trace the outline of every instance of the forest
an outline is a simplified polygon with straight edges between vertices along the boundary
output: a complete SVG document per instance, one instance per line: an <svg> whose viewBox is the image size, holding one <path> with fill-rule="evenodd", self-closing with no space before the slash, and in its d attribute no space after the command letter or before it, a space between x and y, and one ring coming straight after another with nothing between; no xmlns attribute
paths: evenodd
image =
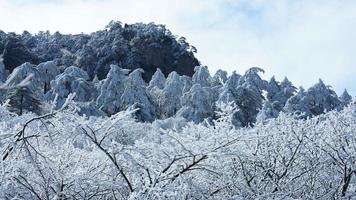
<svg viewBox="0 0 356 200"><path fill-rule="evenodd" d="M91 34L67 35L45 32L33 35L25 31L22 35L0 32L0 136L0 199L35 199L42 200L59 199L243 199L356 199L356 100L345 90L340 96L320 78L311 88L296 87L288 78L264 80L261 76L265 71L259 67L252 67L242 74L220 70L213 74L195 58L196 48L188 43L184 37L175 36L163 25L137 23L131 25L112 22L104 29Z"/></svg>

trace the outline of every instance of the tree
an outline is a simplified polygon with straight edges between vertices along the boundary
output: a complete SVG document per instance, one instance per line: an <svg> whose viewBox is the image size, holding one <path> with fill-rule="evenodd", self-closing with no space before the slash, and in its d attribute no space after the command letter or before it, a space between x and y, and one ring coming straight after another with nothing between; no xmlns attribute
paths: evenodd
<svg viewBox="0 0 356 200"><path fill-rule="evenodd" d="M163 89L166 79L164 75L160 69L158 67L156 71L153 75L150 82L149 83L148 88L149 90L155 88L153 87L157 87L159 89Z"/></svg>
<svg viewBox="0 0 356 200"><path fill-rule="evenodd" d="M0 54L0 84L5 82L7 77L7 72L5 68L5 65L4 65L2 56Z"/></svg>
<svg viewBox="0 0 356 200"><path fill-rule="evenodd" d="M93 83L88 81L89 77L87 73L83 70L74 66L72 66L65 69L63 73L58 75L51 83L51 89L46 93L46 97L47 101L55 101L56 105L56 108L61 108L65 102L69 94L74 93L76 94L73 100L80 102L88 102L93 100L97 97L97 92ZM41 90L42 92L42 87Z"/></svg>
<svg viewBox="0 0 356 200"><path fill-rule="evenodd" d="M125 88L125 84L127 84L127 79L128 79L127 75L129 71L130 70L123 69L116 65L111 65L110 68L111 68L108 74L106 79L104 79L99 90L99 95L96 100L96 103L100 109L110 115L114 114L120 110L121 102L121 97L124 92Z"/></svg>
<svg viewBox="0 0 356 200"><path fill-rule="evenodd" d="M192 77L192 84L199 84L203 87L210 87L211 85L211 77L209 73L208 68L205 66L196 66L194 69L195 72Z"/></svg>
<svg viewBox="0 0 356 200"><path fill-rule="evenodd" d="M166 80L164 88L157 94L156 99L155 97L158 107L158 114L160 118L168 118L174 116L179 109L181 108L181 104L180 100L182 96L184 87L184 82L181 81L181 77L175 72L171 72L168 76Z"/></svg>
<svg viewBox="0 0 356 200"><path fill-rule="evenodd" d="M212 78L212 85L215 86L222 86L226 82L228 78L227 76L227 72L223 70L219 69L220 70L217 70L215 74Z"/></svg>
<svg viewBox="0 0 356 200"><path fill-rule="evenodd" d="M308 99L308 105L312 114L315 115L319 115L325 112L325 111L329 111L335 109L339 107L341 103L337 95L332 89L330 86L326 86L322 80L320 79L318 83L308 89L307 93Z"/></svg>
<svg viewBox="0 0 356 200"><path fill-rule="evenodd" d="M350 104L352 101L352 96L350 95L349 94L346 89L345 89L341 96L339 98L342 104L342 106L346 106Z"/></svg>
<svg viewBox="0 0 356 200"><path fill-rule="evenodd" d="M259 112L256 118L257 123L258 122L262 122L268 119L275 118L277 118L279 114L279 110L277 110L274 106L276 102L271 104L269 101L265 101L262 108Z"/></svg>
<svg viewBox="0 0 356 200"><path fill-rule="evenodd" d="M296 114L306 118L307 117L312 115L312 113L309 106L309 101L307 93L304 89L301 86L297 94L289 99L283 109L286 112L292 114Z"/></svg>
<svg viewBox="0 0 356 200"><path fill-rule="evenodd" d="M239 80L239 85L247 84L252 86L261 91L266 89L268 82L264 80L260 77L258 73L262 72L262 73L266 72L262 69L257 67L253 67L249 69L245 72L245 73Z"/></svg>
<svg viewBox="0 0 356 200"><path fill-rule="evenodd" d="M182 107L177 113L176 116L179 117L183 117L189 121L192 121L196 123L199 123L208 118L211 119L214 117L214 104L213 100L211 97L211 91L209 87L203 87L199 84L194 84L190 90L189 92L184 93L181 99L181 103Z"/></svg>
<svg viewBox="0 0 356 200"><path fill-rule="evenodd" d="M156 113L155 108L146 90L146 84L144 80L143 79L142 74L144 73L143 69L139 68L130 73L127 79L127 84L126 82L125 88L120 100L121 102L121 107L120 105L121 110L125 110L132 106L133 106L140 109L136 112L136 116L137 116L139 120L144 121L152 122L156 117Z"/></svg>
<svg viewBox="0 0 356 200"><path fill-rule="evenodd" d="M21 84L24 80L28 80L27 86L33 93L39 99L43 99L43 87L44 83L43 79L45 78L40 72L33 64L27 62L13 69L12 73L9 75L5 83L6 86L12 88L10 87L15 87L19 84Z"/></svg>
<svg viewBox="0 0 356 200"><path fill-rule="evenodd" d="M276 100L280 103L280 107L284 107L287 101L287 100L293 96L297 90L297 88L293 86L293 84L285 77L283 81L280 84L280 91L276 96Z"/></svg>
<svg viewBox="0 0 356 200"><path fill-rule="evenodd" d="M14 112L18 114L18 115L22 115L25 111L33 112L34 113L39 114L41 110L40 105L41 105L40 101L36 98L34 96L32 92L29 88L25 87L15 87L8 93L7 98L9 101L8 107L11 112Z"/></svg>
<svg viewBox="0 0 356 200"><path fill-rule="evenodd" d="M281 89L281 88L278 82L276 81L274 76L273 76L268 83L266 91L267 91L267 99L271 102L279 101L278 96L279 93L280 95Z"/></svg>
<svg viewBox="0 0 356 200"><path fill-rule="evenodd" d="M45 94L51 89L50 84L51 81L55 79L56 76L60 73L59 70L54 61L47 61L49 62L40 63L37 67L37 68L41 74L43 81L44 81L43 86L43 94Z"/></svg>
<svg viewBox="0 0 356 200"><path fill-rule="evenodd" d="M235 96L236 100L236 104L238 108L238 111L234 114L234 118L233 121L235 126L241 127L252 126L256 121L256 119L257 115L262 107L264 99L264 98L259 90L255 87L251 85L247 84L243 84L237 88Z"/></svg>

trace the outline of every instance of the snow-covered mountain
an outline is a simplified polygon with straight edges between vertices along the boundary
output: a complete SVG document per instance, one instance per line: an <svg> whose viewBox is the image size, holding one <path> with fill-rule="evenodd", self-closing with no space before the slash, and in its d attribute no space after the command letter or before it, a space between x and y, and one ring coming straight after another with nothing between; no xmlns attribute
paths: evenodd
<svg viewBox="0 0 356 200"><path fill-rule="evenodd" d="M273 77L269 81L262 78L263 68L252 67L243 74L219 70L213 75L194 58L195 48L186 43L184 38L177 39L164 26L151 24L122 25L118 22L111 22L107 29L88 35L63 35L59 33L51 34L44 32L34 35L25 32L21 35L0 33L0 49L3 53L0 58L0 199L47 200L86 199L237 199L353 199L356 195L356 165L356 103L346 90L339 96L321 80L308 89L297 88L286 78L280 82Z"/></svg>

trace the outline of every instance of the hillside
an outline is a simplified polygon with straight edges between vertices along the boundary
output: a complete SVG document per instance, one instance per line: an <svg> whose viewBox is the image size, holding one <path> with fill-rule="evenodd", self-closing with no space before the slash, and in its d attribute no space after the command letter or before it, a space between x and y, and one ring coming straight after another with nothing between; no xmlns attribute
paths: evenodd
<svg viewBox="0 0 356 200"><path fill-rule="evenodd" d="M139 23L130 25L112 21L105 29L89 34L66 35L58 32L51 34L47 31L33 35L26 31L20 35L13 33L5 33L0 30L0 54L3 54L5 68L11 72L16 67L26 62L29 62L36 65L43 62L50 61L55 61L58 66L70 66L74 65L79 67L86 71L92 80L96 74L101 80L105 77L110 68L110 64L115 64L131 70L138 68L144 69L146 73L144 75L145 80L149 80L156 68L160 68L165 75L168 75L171 71L175 71L182 75L192 75L194 67L199 65L199 61L194 57L195 48L188 44L183 37L178 38L174 35L163 25L147 24Z"/></svg>
<svg viewBox="0 0 356 200"><path fill-rule="evenodd" d="M297 87L287 78L265 80L260 76L265 70L255 66L240 75L235 71L229 74L222 69L211 75L207 66L202 66L194 56L195 48L187 43L184 38L176 38L163 25L147 24L122 25L118 22L112 22L106 29L91 34L67 35L44 32L34 35L25 32L21 35L0 32L0 49L3 54L0 59L0 199L26 200L103 199L137 200L146 199L226 199L355 199L356 177L356 104L355 99L346 91L339 95L321 79L309 88Z"/></svg>

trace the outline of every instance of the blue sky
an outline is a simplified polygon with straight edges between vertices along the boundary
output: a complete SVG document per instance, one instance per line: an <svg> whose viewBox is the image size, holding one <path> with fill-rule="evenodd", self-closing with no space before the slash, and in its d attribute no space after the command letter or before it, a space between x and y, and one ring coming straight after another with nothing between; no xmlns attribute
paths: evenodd
<svg viewBox="0 0 356 200"><path fill-rule="evenodd" d="M118 0L0 0L0 28L6 32L14 31L19 33L26 29L31 32L37 32L41 30L59 31L65 33L77 33L84 32L89 33L103 28L111 20L118 20L125 23L144 22L153 22L166 25L175 34L186 37L188 41L198 49L198 57L202 64L207 65L212 73L221 68L231 72L235 70L240 73L253 66L260 66L266 70L265 79L275 75L277 79L282 80L286 75L297 86L301 85L307 88L317 82L320 77L325 83L332 85L339 95L345 87L356 96L356 1L350 0L234 0Z"/></svg>

